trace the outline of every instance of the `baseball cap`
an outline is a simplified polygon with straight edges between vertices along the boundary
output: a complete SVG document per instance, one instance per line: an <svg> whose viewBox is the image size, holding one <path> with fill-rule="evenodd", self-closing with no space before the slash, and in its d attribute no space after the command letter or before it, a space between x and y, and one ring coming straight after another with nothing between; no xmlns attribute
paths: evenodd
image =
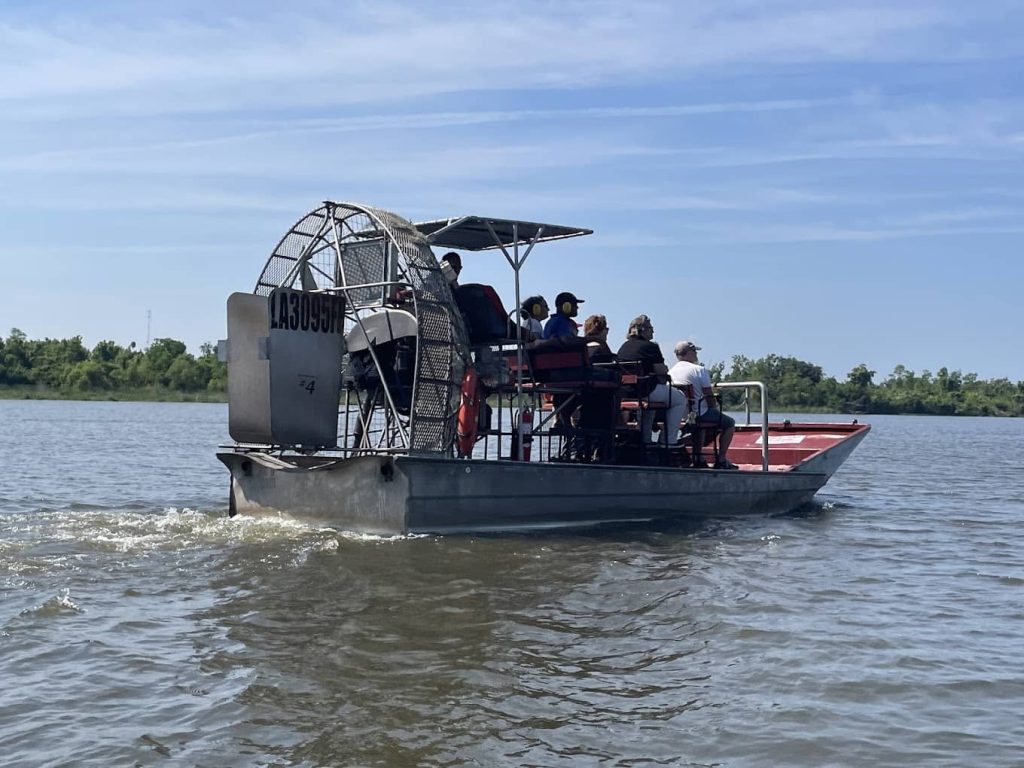
<svg viewBox="0 0 1024 768"><path fill-rule="evenodd" d="M690 350L698 350L702 349L693 342L688 340L683 340L676 343L674 350L676 355L681 356L685 354Z"/></svg>
<svg viewBox="0 0 1024 768"><path fill-rule="evenodd" d="M576 297L572 292L562 292L557 295L555 300L556 306L560 306L567 301L578 305L584 303L584 300Z"/></svg>

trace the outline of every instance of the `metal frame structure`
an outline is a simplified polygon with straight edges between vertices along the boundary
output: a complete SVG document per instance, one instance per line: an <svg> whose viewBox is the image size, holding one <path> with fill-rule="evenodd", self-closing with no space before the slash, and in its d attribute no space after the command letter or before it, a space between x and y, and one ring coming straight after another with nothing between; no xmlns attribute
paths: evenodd
<svg viewBox="0 0 1024 768"><path fill-rule="evenodd" d="M358 445L343 444L340 452L345 455L369 452L409 452L450 455L455 436L455 418L462 375L469 361L466 329L442 273L423 234L409 222L395 214L356 203L326 202L304 216L281 238L257 280L255 294L268 295L275 287L301 285L303 290L343 294L346 298L346 335L359 328L365 336L367 317L393 304L407 307L417 320L414 366L408 415L402 413L374 345L367 348L381 383L370 404L361 403L362 442ZM371 264L356 263L347 258L349 248L361 247L361 258ZM350 403L346 394L344 431L348 426ZM367 291L379 292L380 301L367 301ZM372 254L372 244L380 242L380 253ZM377 445L373 445L369 434L377 430ZM383 397L382 409L377 408L376 395ZM370 272L380 279L365 279Z"/></svg>
<svg viewBox="0 0 1024 768"><path fill-rule="evenodd" d="M369 453L417 453L453 455L454 425L462 374L473 358L464 323L430 246L476 251L500 250L513 272L516 315L521 304L521 271L536 244L591 234L588 229L478 216L466 216L413 224L392 213L360 204L325 201L322 206L306 214L282 237L257 280L255 293L266 295L276 287L300 285L303 290L343 294L346 299L346 335L368 335L367 322L376 313L389 311L388 295L404 294L406 308L416 319L416 349L409 414L405 416L384 373L389 367L379 359L374 343L365 347L379 376L380 386L370 402L357 398L355 441L351 443L351 388L346 390L339 436L344 439L337 452L345 456ZM361 264L350 278L346 247L357 244L365 255L367 247L380 242L379 265L381 280L364 281L366 270ZM524 391L525 349L522 324L516 321L516 355L515 408L521 408L528 401L537 406L536 393ZM744 389L747 394L747 424L750 424L749 389L759 389L764 433L762 469L768 472L767 401L764 385L759 382L728 382L718 387ZM444 327L424 328L421 319L447 319L447 333ZM524 441L518 441L515 459L524 460ZM365 300L368 292L381 295L379 302ZM438 357L448 360L439 373L436 365ZM550 416L533 429L539 433ZM499 413L498 439L503 435ZM384 399L378 409L376 397Z"/></svg>
<svg viewBox="0 0 1024 768"><path fill-rule="evenodd" d="M426 235L431 245L474 251L499 249L513 270L515 306L512 315L517 316L522 299L520 273L534 247L540 242L546 242L593 234L591 229L478 216L464 216L456 218L418 223L414 226ZM523 402L523 390L524 348L522 334L522 324L516 321L517 368L516 373L516 388L517 402ZM516 459L522 461L524 448L523 441L518 441ZM520 243L527 243L526 252L520 253Z"/></svg>

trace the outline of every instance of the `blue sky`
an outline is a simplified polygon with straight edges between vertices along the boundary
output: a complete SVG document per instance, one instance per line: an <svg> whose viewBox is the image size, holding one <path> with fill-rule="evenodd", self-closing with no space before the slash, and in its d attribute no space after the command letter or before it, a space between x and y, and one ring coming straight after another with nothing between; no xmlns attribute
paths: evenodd
<svg viewBox="0 0 1024 768"><path fill-rule="evenodd" d="M1021 246L1024 241L1024 7L1018 2L834 2L811 0L688 2L259 2L5 2L0 3L0 261L5 276L0 335L17 326L33 338L81 335L90 347L102 339L144 343L151 310L153 338L169 336L197 346L224 336L227 294L252 288L270 251L291 224L324 199L364 201L417 220L469 213L590 227L595 235L535 249L524 271L524 290L548 295L570 289L586 299L583 311L605 313L618 340L631 316L648 313L666 353L679 337L697 340L705 363L777 353L816 363L838 378L863 361L883 378L900 362L916 372L946 366L990 378L1024 379ZM504 259L491 253L467 257L465 279L493 283L511 306L512 284Z"/></svg>

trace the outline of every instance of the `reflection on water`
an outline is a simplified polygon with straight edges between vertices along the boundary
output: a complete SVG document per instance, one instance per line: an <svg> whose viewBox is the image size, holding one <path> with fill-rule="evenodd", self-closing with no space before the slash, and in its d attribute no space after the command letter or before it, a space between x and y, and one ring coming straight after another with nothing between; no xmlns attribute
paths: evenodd
<svg viewBox="0 0 1024 768"><path fill-rule="evenodd" d="M213 607L203 618L227 627L230 641L244 645L248 653L214 650L204 662L224 672L254 670L256 679L242 696L256 719L268 719L298 734L311 729L317 737L297 743L288 756L317 764L345 754L356 764L448 764L475 757L483 763L500 754L524 760L599 753L581 748L581 734L593 730L592 739L616 725L627 728L639 717L670 721L701 702L708 675L700 660L708 629L687 610L686 577L693 564L676 545L659 547L657 535L646 543L634 542L628 549L609 537L480 539L457 542L428 538L372 544L344 542L335 550L315 552L296 568L265 573L242 595ZM257 572L265 553L247 548L235 552L225 566L232 584L239 574ZM514 733L532 733L524 744ZM595 546L609 556L595 560ZM638 587L648 594L638 601Z"/></svg>
<svg viewBox="0 0 1024 768"><path fill-rule="evenodd" d="M1024 483L1006 446L1022 444L1024 422L998 419L874 418L874 431L811 507L780 517L516 536L378 538L349 536L284 520L226 519L226 474L212 457L227 414L222 406L0 402L0 452L9 459L0 478L0 723L0 749L6 765L412 766L429 765L1017 765L1024 741L1024 666L1019 657L1024 560L1014 542L1024 511ZM76 449L54 462L55 436Z"/></svg>

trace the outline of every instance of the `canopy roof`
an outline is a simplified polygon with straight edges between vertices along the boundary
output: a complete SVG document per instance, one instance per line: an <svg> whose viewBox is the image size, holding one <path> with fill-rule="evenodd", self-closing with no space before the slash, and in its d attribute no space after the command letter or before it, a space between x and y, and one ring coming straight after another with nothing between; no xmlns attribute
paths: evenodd
<svg viewBox="0 0 1024 768"><path fill-rule="evenodd" d="M431 245L473 251L492 249L517 243L544 242L591 234L591 229L478 216L465 216L425 222L415 224L418 230L426 236Z"/></svg>

